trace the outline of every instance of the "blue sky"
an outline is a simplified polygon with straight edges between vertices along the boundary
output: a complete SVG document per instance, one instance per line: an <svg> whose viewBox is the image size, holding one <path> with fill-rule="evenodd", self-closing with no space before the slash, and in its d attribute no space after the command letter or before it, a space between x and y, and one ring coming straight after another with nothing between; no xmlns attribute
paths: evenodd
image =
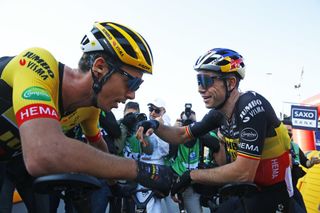
<svg viewBox="0 0 320 213"><path fill-rule="evenodd" d="M253 90L259 92L271 102L279 116L281 111L287 113L289 103L296 103L313 95L320 93L319 74L317 74L320 46L320 0L283 0L279 1L273 0L266 1L244 0L240 1L232 0L197 0L164 0L160 1L136 0L108 1L110 0L74 1L59 0L53 1L28 0L30 1L2 0L1 5L0 21L1 31L0 37L2 42L0 50L0 55L14 55L25 48L36 46L45 48L52 52L58 60L72 67L76 67L81 54L79 43L85 33L90 30L94 21L112 21L121 23L136 30L145 37L152 49L155 63L153 76L144 76L145 82L136 95L136 100L141 104L143 112L147 112L146 103L159 96L167 102L167 110L172 120L176 118L184 108L184 103L191 102L200 119L207 111L197 91L196 73L193 69L193 65L197 58L207 50L217 47L224 47L236 50L244 56L247 67L246 77L240 85L242 91ZM294 85L299 83L301 69L305 69L300 90L294 89ZM113 112L118 116L122 114L122 106Z"/></svg>

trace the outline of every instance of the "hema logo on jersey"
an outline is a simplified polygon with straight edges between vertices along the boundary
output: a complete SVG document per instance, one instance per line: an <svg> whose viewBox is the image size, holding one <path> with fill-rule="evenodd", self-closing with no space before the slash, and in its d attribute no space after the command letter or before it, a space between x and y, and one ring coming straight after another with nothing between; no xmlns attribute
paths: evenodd
<svg viewBox="0 0 320 213"><path fill-rule="evenodd" d="M59 117L57 111L51 106L44 104L30 104L32 105L28 105L20 109L16 114L16 118L18 126L19 126L24 122L32 119L39 118L51 118L59 120Z"/></svg>

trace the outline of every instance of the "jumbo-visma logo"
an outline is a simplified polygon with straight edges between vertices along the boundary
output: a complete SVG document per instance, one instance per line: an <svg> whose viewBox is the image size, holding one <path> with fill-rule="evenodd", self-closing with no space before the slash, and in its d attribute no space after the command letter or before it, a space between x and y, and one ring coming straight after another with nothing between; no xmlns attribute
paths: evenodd
<svg viewBox="0 0 320 213"><path fill-rule="evenodd" d="M22 98L24 99L33 100L50 101L51 101L51 97L49 95L47 91L40 87L34 86L32 87L30 87L23 91Z"/></svg>

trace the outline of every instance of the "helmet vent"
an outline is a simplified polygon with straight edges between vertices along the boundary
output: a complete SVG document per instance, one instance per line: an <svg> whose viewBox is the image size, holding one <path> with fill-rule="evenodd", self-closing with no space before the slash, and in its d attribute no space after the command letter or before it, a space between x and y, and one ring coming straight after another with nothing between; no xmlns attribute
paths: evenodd
<svg viewBox="0 0 320 213"><path fill-rule="evenodd" d="M89 43L89 40L87 36L84 36L81 42L81 43L83 46Z"/></svg>
<svg viewBox="0 0 320 213"><path fill-rule="evenodd" d="M95 33L94 31L94 34L97 40L104 39L105 39L105 38L101 32L100 31L96 31Z"/></svg>
<svg viewBox="0 0 320 213"><path fill-rule="evenodd" d="M137 58L137 56L135 52L126 38L118 31L111 26L110 25L106 25L108 26L105 26L115 38L120 44L127 54L134 58Z"/></svg>
<svg viewBox="0 0 320 213"><path fill-rule="evenodd" d="M204 64L208 64L215 60L214 58L209 58L211 57L207 58L204 62L201 63Z"/></svg>
<svg viewBox="0 0 320 213"><path fill-rule="evenodd" d="M223 66L229 64L230 62L226 60L223 60L216 63L218 66Z"/></svg>
<svg viewBox="0 0 320 213"><path fill-rule="evenodd" d="M148 64L151 64L151 60L148 55L149 55L145 47L145 43L147 46L147 47L149 50L151 54L152 57L152 54L150 48L147 43L142 37L142 35L141 38L140 38L130 30L127 28L123 26L119 25L118 25L114 23L116 25L121 28L128 33L131 37L137 44L141 50L144 57ZM142 38L142 41L141 39Z"/></svg>

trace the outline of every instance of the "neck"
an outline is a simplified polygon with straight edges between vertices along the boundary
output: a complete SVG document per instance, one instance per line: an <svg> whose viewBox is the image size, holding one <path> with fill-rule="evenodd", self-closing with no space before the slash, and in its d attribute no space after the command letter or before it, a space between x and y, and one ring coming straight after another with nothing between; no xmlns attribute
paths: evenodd
<svg viewBox="0 0 320 213"><path fill-rule="evenodd" d="M221 110L225 115L228 120L231 119L232 115L234 111L235 105L238 100L240 96L240 92L236 89L235 89L231 92L230 96Z"/></svg>
<svg viewBox="0 0 320 213"><path fill-rule="evenodd" d="M82 73L80 70L76 69L72 69L68 67L65 67L64 71L62 87L62 91L63 107L66 113L67 112L68 112L76 110L77 108L89 106L91 105L91 101L92 91L91 87L92 85L92 81L90 72ZM87 82L91 82L91 84L89 83Z"/></svg>

